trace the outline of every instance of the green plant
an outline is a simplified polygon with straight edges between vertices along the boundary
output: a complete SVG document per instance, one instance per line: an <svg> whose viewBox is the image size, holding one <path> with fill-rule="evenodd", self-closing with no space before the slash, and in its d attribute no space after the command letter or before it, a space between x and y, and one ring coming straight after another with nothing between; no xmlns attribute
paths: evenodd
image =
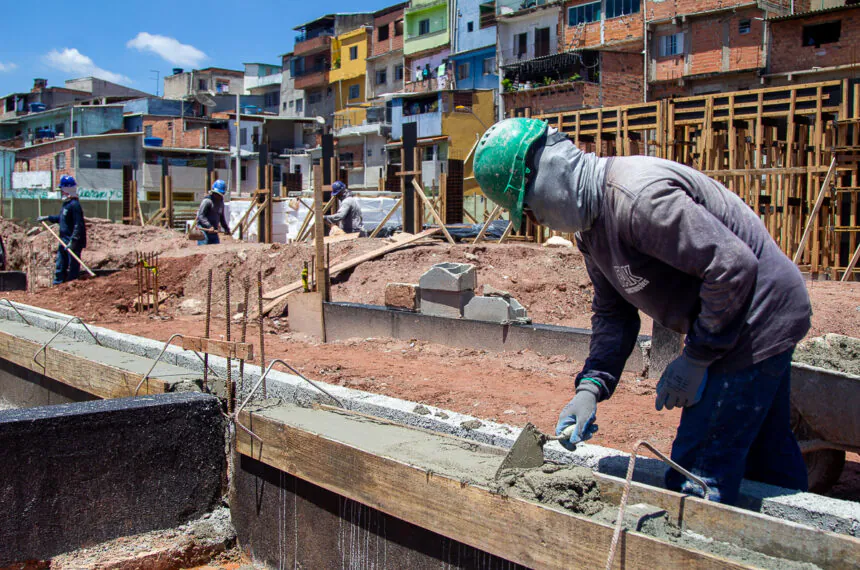
<svg viewBox="0 0 860 570"><path fill-rule="evenodd" d="M513 81L507 78L504 78L501 83L504 92L509 92L513 90Z"/></svg>
<svg viewBox="0 0 860 570"><path fill-rule="evenodd" d="M542 81L542 85L544 86L548 86L554 83L554 81L552 78L545 76Z"/></svg>
<svg viewBox="0 0 860 570"><path fill-rule="evenodd" d="M569 81L573 82L582 80L581 79L581 75L578 73L574 73L569 79Z"/></svg>

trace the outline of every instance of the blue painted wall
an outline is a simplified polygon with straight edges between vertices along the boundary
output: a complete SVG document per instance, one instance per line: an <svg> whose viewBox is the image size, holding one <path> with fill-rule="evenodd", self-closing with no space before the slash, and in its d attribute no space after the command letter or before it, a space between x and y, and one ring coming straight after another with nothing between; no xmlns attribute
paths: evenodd
<svg viewBox="0 0 860 570"><path fill-rule="evenodd" d="M496 54L495 46L488 47L468 52L455 54L451 56L451 60L455 66L454 71L455 85L457 89L498 89L498 75L495 71L495 63L493 66L493 73L486 75L483 74L483 64L484 60L489 58L495 60ZM465 79L459 79L459 67L468 62L469 66L469 76Z"/></svg>
<svg viewBox="0 0 860 570"><path fill-rule="evenodd" d="M438 94L436 93L438 109L437 111L404 116L403 111L404 104L409 105L416 99L412 98L401 98L393 99L392 104L392 129L391 136L393 140L400 140L402 137L402 125L405 123L417 123L418 138L437 136L442 135L442 120L441 101Z"/></svg>
<svg viewBox="0 0 860 570"><path fill-rule="evenodd" d="M169 100L157 98L142 98L125 103L123 110L125 114L137 114L163 116L195 116L199 114L194 112L194 105L189 102L184 102L177 100ZM185 107L183 113L183 103Z"/></svg>
<svg viewBox="0 0 860 570"><path fill-rule="evenodd" d="M457 53L469 51L488 46L496 46L496 26L480 29L480 12L479 5L487 0L456 0L456 23L453 27L453 51ZM468 31L470 21L472 25L472 32Z"/></svg>

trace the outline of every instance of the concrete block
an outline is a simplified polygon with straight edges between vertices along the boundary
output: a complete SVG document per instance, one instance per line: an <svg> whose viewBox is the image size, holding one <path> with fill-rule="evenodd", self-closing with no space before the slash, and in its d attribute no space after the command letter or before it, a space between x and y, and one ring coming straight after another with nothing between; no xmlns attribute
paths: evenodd
<svg viewBox="0 0 860 570"><path fill-rule="evenodd" d="M452 292L465 291L474 291L477 287L477 273L474 265L449 262L445 262L433 266L419 278L419 285L421 289L435 290Z"/></svg>
<svg viewBox="0 0 860 570"><path fill-rule="evenodd" d="M179 526L210 511L220 500L226 471L224 427L219 399L204 394L180 393L57 405L0 412L0 446L4 458L0 465L0 567L27 560L45 560L67 551L128 535Z"/></svg>
<svg viewBox="0 0 860 570"><path fill-rule="evenodd" d="M503 323L518 321L522 322L528 320L526 309L518 302L512 298L497 297L474 297L464 309L464 317L467 319L490 322Z"/></svg>
<svg viewBox="0 0 860 570"><path fill-rule="evenodd" d="M426 315L456 318L462 317L464 309L469 302L474 298L474 291L470 290L462 291L446 291L426 289L422 287L420 289L420 309L421 313Z"/></svg>
<svg viewBox="0 0 860 570"><path fill-rule="evenodd" d="M387 283L385 290L385 305L390 308L417 312L420 308L420 300L419 287L417 284L399 283Z"/></svg>

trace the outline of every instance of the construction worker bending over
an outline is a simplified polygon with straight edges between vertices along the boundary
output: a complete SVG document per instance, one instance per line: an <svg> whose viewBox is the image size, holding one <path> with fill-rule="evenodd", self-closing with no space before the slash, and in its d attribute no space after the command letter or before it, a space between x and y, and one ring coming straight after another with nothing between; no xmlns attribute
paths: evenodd
<svg viewBox="0 0 860 570"><path fill-rule="evenodd" d="M197 241L198 245L207 245L220 243L218 232L219 224L225 234L230 235L230 230L225 218L224 207L224 195L226 191L226 183L222 180L216 180L213 184L210 192L201 202L197 215L197 226L203 233L204 239Z"/></svg>
<svg viewBox="0 0 860 570"><path fill-rule="evenodd" d="M87 246L86 225L82 208L79 202L76 180L71 175L63 175L58 186L63 200L60 214L55 216L41 216L36 219L40 222L46 221L59 224L59 237L68 248L58 245L53 282L54 285L76 280L80 273L80 264L76 258L69 253L69 249L80 258L83 250Z"/></svg>
<svg viewBox="0 0 860 570"><path fill-rule="evenodd" d="M671 161L642 156L603 158L581 151L562 134L535 119L507 119L489 128L478 143L474 173L485 195L508 210L515 227L519 229L524 210L531 220L562 232L574 232L594 289L590 354L575 381L575 397L562 409L555 433L560 434L571 425L575 428L561 443L570 450L596 432L597 403L612 397L628 356L635 347L640 326L639 310L669 329L687 335L683 353L670 363L657 384L656 409L684 408L671 453L674 460L703 479L711 487L711 500L732 504L737 500L742 477L797 490L807 489L807 473L797 441L790 430L790 362L796 344L810 328L811 307L800 271L779 249L754 211L725 187L696 170ZM703 491L671 469L666 476L667 488L702 495Z"/></svg>
<svg viewBox="0 0 860 570"><path fill-rule="evenodd" d="M328 215L324 217L325 221L333 224L337 224L345 233L352 233L361 232L363 228L363 218L361 208L358 201L351 193L343 182L339 181L335 181L332 185L332 195L338 198L340 204L337 213L333 215Z"/></svg>

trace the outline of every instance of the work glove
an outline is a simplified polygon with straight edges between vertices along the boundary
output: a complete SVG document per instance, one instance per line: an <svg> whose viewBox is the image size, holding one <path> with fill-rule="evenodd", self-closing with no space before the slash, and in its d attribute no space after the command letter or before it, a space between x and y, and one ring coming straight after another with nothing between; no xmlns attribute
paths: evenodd
<svg viewBox="0 0 860 570"><path fill-rule="evenodd" d="M656 408L659 412L665 406L668 410L677 407L689 407L695 405L701 399L706 383L706 375L709 362L697 360L683 354L670 363L662 375L657 385Z"/></svg>
<svg viewBox="0 0 860 570"><path fill-rule="evenodd" d="M40 216L38 217L37 218L37 222L42 222L47 221L49 220L49 216Z"/></svg>
<svg viewBox="0 0 860 570"><path fill-rule="evenodd" d="M597 431L598 427L594 422L596 418L597 401L600 394L600 387L588 378L583 378L578 386L574 397L561 412L556 429L556 435L561 436L559 442L562 446L571 451L575 450L577 444L591 438L593 433Z"/></svg>

